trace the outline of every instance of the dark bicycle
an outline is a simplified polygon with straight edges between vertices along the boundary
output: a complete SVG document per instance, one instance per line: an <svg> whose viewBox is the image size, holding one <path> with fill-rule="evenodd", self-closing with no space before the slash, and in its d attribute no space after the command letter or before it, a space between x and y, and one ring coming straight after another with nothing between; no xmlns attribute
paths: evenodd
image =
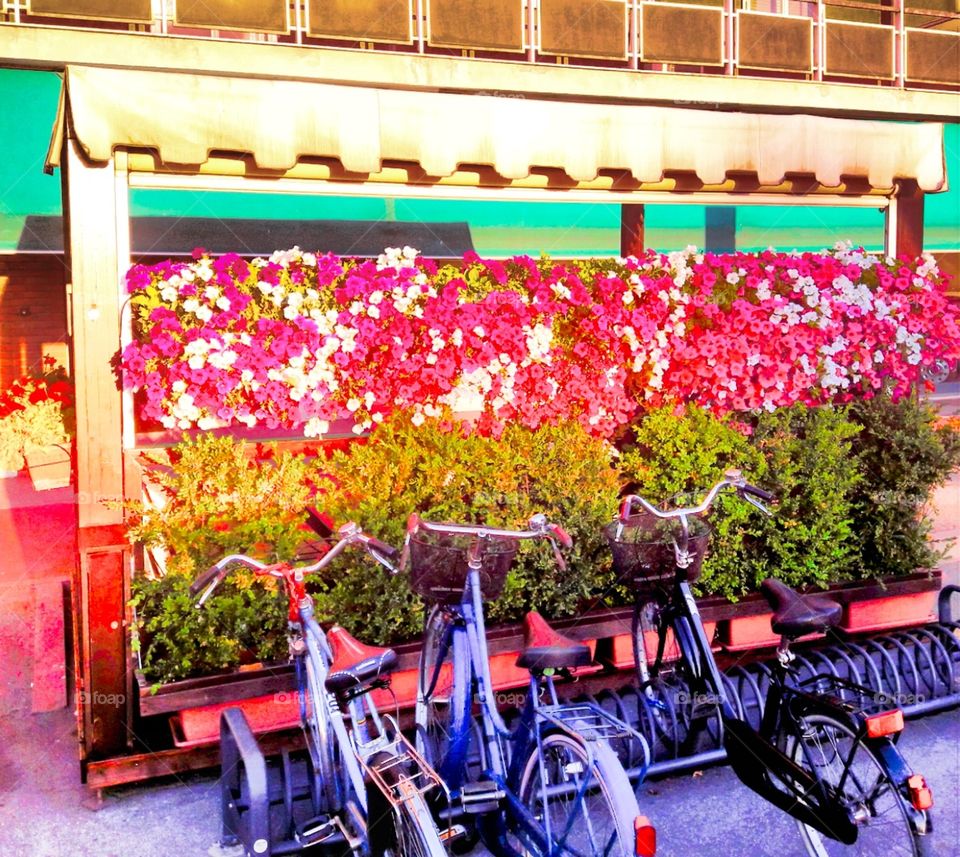
<svg viewBox="0 0 960 857"><path fill-rule="evenodd" d="M677 709L665 699L678 685L686 688L685 739L692 742L703 723L718 723L729 762L743 783L796 820L805 846L812 857L857 854L874 857L922 857L931 822L932 795L923 777L913 772L895 745L904 725L903 713L877 701L870 691L833 675L816 675L801 681L794 667L790 644L800 637L834 627L841 619L842 605L824 596L803 596L773 578L760 586L773 611L772 628L781 638L758 730L733 706L707 637L689 584L698 577L711 532L704 517L720 493L729 490L769 515L764 503L774 496L748 483L733 470L695 506L665 510L634 494L623 499L619 517L605 529L618 577L635 590L634 645L638 676L648 711L664 718ZM643 635L648 620L657 628L658 649L652 665L648 664ZM663 668L664 652L671 631L680 656L670 671Z"/></svg>

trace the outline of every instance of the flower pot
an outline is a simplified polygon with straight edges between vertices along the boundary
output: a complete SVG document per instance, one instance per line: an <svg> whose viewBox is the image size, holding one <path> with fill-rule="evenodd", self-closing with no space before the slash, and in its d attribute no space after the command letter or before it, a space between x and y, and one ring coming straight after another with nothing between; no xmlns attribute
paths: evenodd
<svg viewBox="0 0 960 857"><path fill-rule="evenodd" d="M71 457L69 449L58 445L29 448L25 454L28 472L34 487L37 491L68 487L71 483Z"/></svg>
<svg viewBox="0 0 960 857"><path fill-rule="evenodd" d="M619 670L626 670L635 668L632 634L619 634L611 639L609 664ZM650 665L655 661L658 647L658 633L653 630L646 630L644 634L644 647L647 661ZM663 658L663 662L670 662L678 659L680 654L672 629L668 629ZM713 644L717 623L713 621L704 621L704 629L708 640Z"/></svg>
<svg viewBox="0 0 960 857"><path fill-rule="evenodd" d="M254 734L293 728L300 725L299 697L295 690L279 692L271 695L231 702L182 710L173 715L170 719L174 745L180 748L194 747L218 741L221 715L224 710L231 707L242 708Z"/></svg>
<svg viewBox="0 0 960 857"><path fill-rule="evenodd" d="M900 627L921 625L936 621L936 613L937 591L928 591L886 596L867 601L851 601L845 605L844 616L840 626L842 630L852 633L880 631Z"/></svg>

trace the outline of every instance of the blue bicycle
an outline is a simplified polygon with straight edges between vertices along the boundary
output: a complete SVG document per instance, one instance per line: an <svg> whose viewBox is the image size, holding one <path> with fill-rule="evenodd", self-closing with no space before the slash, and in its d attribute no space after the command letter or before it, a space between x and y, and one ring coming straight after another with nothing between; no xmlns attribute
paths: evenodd
<svg viewBox="0 0 960 857"><path fill-rule="evenodd" d="M516 664L530 671L529 689L515 725L509 729L498 710L491 676L482 602L500 595L519 540L544 539L551 542L558 565L564 566L558 544L570 545L568 535L539 515L531 519L528 530L506 530L480 526L428 523L414 515L410 519L401 567L409 561L411 586L433 605L427 617L421 661L416 715L417 749L443 778L451 795L450 811L463 823L471 823L489 849L502 857L541 855L553 857L641 857L655 854L655 831L641 814L628 778L609 740L636 740L650 762L645 740L625 723L593 704L561 704L553 678L593 662L589 647L556 633L538 613L526 615L526 645Z"/></svg>

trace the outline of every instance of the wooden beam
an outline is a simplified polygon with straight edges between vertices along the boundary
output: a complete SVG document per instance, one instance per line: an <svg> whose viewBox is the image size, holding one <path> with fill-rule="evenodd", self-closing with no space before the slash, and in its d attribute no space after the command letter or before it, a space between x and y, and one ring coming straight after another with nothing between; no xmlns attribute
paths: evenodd
<svg viewBox="0 0 960 857"><path fill-rule="evenodd" d="M112 161L105 165L90 165L74 139L65 142L63 178L65 239L69 282L72 296L70 310L73 339L73 364L76 393L78 527L111 525L122 522L122 511L106 507L104 500L122 499L122 399L112 365L120 344L120 287L118 282L117 201L115 170Z"/></svg>
<svg viewBox="0 0 960 857"><path fill-rule="evenodd" d="M129 547L122 526L122 511L105 505L105 501L123 498L122 400L112 365L120 344L120 299L118 237L127 229L125 197L119 194L114 162L97 166L89 164L74 139L65 141L63 159L63 201L73 354L72 362L76 394L77 502L79 559L75 583L75 622L79 639L77 658L78 725L83 762L125 751L129 747L132 704L126 607L129 597Z"/></svg>
<svg viewBox="0 0 960 857"><path fill-rule="evenodd" d="M896 255L904 255L917 258L923 251L924 195L914 180L902 180L898 183L897 200L896 241Z"/></svg>
<svg viewBox="0 0 960 857"><path fill-rule="evenodd" d="M620 256L624 257L631 256L641 257L645 250L644 220L645 216L644 204L621 204Z"/></svg>

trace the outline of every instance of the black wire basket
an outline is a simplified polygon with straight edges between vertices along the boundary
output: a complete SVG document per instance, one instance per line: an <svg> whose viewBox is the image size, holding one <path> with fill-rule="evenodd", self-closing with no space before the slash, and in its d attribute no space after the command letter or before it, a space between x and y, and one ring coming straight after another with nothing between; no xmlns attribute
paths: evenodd
<svg viewBox="0 0 960 857"><path fill-rule="evenodd" d="M711 527L700 518L688 518L689 537L687 548L693 559L686 569L677 569L674 539L680 540L681 528L677 519L660 519L648 513L633 515L625 524L615 521L604 527L604 534L612 552L614 571L619 582L635 589L646 589L670 584L678 576L692 582L699 578L711 533Z"/></svg>
<svg viewBox="0 0 960 857"><path fill-rule="evenodd" d="M468 570L468 551L474 536L437 534L421 530L410 538L410 587L427 601L444 604L452 604L461 602L466 585ZM517 547L515 540L496 538L485 538L480 541L482 545L480 578L483 600L493 600L502 593Z"/></svg>

